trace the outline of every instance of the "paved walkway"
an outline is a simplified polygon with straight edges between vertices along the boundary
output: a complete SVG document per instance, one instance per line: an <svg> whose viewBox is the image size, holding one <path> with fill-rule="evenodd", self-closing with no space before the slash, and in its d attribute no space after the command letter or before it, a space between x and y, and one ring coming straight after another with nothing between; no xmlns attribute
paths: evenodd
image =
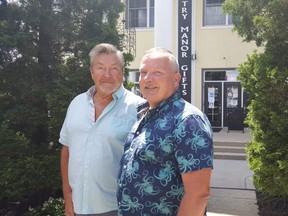
<svg viewBox="0 0 288 216"><path fill-rule="evenodd" d="M226 127L221 130L221 131L217 133L213 133L213 138L214 142L246 142L246 143L252 139L250 132L249 134L249 129L247 128L244 129L244 133L241 132L243 131L236 131L230 130L229 133Z"/></svg>
<svg viewBox="0 0 288 216"><path fill-rule="evenodd" d="M214 159L214 169L212 174L211 185L211 196L209 200L208 207L208 211L207 216L258 216L258 209L255 191L255 188L252 181L253 172L249 169L247 161L243 160L230 160ZM214 141L221 142L247 142L252 139L248 129L245 129L245 132L239 131L230 131L227 134L227 129L225 128L218 133L214 133Z"/></svg>

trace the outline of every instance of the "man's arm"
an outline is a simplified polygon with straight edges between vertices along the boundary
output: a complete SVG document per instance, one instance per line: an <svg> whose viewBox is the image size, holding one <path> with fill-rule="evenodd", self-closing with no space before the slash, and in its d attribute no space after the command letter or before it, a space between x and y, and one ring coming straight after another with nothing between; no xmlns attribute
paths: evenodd
<svg viewBox="0 0 288 216"><path fill-rule="evenodd" d="M210 181L212 168L205 168L203 169L198 171L194 171L182 174L182 178L184 186L184 195L182 201L181 201L179 210L177 216L203 216L205 211L206 206L210 195Z"/></svg>
<svg viewBox="0 0 288 216"><path fill-rule="evenodd" d="M62 184L63 194L65 202L65 208L66 216L74 216L74 210L72 198L72 190L69 183L68 174L68 170L69 154L69 150L68 146L63 145L61 152L61 166Z"/></svg>

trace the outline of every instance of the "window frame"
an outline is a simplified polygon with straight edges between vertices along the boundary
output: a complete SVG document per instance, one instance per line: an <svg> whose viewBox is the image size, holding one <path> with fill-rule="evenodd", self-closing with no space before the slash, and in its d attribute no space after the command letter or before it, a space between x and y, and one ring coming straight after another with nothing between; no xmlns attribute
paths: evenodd
<svg viewBox="0 0 288 216"><path fill-rule="evenodd" d="M131 10L130 5L130 0L125 0L126 15L125 13L126 24L125 27L128 28L154 28L154 24L155 10L154 8L155 4L155 0L146 0L145 7L133 7ZM144 16L145 20L141 20L140 16L142 15L138 12L142 12L140 11L145 11L145 12ZM138 5L142 5L139 3L143 3L144 0L134 0L134 1L138 2ZM133 16L133 23L132 21L131 14L132 11L137 13ZM142 25L141 26L141 21L144 24ZM137 21L134 22L134 19L135 20Z"/></svg>
<svg viewBox="0 0 288 216"><path fill-rule="evenodd" d="M203 27L231 27L234 25L232 21L231 15L227 14L224 14L221 8L225 0L219 0L223 2L221 3L216 3L218 2L213 3L213 1L220 1L218 0L203 0ZM214 25L215 20L212 20L212 23L209 23L209 21L207 13L207 8L211 7L209 8L216 7L214 8L219 7L221 11L221 14L218 13L217 15L221 18L220 15L221 15L225 16L223 17L224 22L220 24L221 23L215 23ZM212 3L207 3L207 1L212 1Z"/></svg>

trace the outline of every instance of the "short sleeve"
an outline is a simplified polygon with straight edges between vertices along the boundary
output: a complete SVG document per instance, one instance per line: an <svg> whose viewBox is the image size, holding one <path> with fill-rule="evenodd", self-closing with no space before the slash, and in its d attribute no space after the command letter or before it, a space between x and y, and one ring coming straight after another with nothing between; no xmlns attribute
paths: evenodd
<svg viewBox="0 0 288 216"><path fill-rule="evenodd" d="M197 115L190 115L185 118L179 123L174 131L175 147L175 156L177 160L179 169L181 173L187 173L187 172L200 170L204 168L213 167L213 142L211 129L210 124L204 117Z"/></svg>

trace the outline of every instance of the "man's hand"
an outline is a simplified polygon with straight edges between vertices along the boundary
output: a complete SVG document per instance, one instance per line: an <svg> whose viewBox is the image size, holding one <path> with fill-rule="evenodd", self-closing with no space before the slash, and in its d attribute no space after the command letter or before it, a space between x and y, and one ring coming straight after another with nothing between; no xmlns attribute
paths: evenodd
<svg viewBox="0 0 288 216"><path fill-rule="evenodd" d="M69 153L69 149L68 146L63 145L61 152L61 167L62 181L62 185L63 193L65 204L65 216L75 216L74 212L74 208L72 198L72 190L69 183L68 172Z"/></svg>
<svg viewBox="0 0 288 216"><path fill-rule="evenodd" d="M67 191L64 195L65 205L65 216L75 216L74 211L73 203L72 198L72 191L68 192Z"/></svg>

